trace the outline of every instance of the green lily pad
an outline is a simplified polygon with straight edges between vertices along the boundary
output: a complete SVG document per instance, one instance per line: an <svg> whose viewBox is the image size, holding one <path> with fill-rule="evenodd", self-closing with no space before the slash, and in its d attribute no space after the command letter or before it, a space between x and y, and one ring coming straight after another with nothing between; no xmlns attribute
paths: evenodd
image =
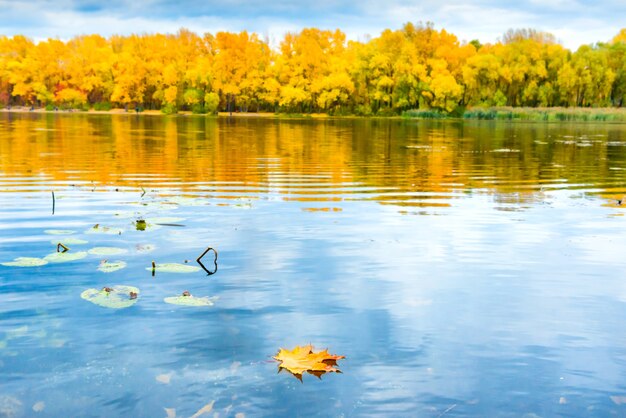
<svg viewBox="0 0 626 418"><path fill-rule="evenodd" d="M61 243L67 246L88 244L88 241L76 238L70 237L66 237L68 238L64 238L50 241L52 244L56 245L59 243Z"/></svg>
<svg viewBox="0 0 626 418"><path fill-rule="evenodd" d="M167 201L169 203L173 203L182 206L196 206L205 205L205 202L197 198L195 198L184 196L173 196L175 197L168 198Z"/></svg>
<svg viewBox="0 0 626 418"><path fill-rule="evenodd" d="M70 230L45 230L44 233L51 235L70 235L76 233L76 231Z"/></svg>
<svg viewBox="0 0 626 418"><path fill-rule="evenodd" d="M154 223L149 223L143 220L138 220L133 223L134 226L137 231L147 231L159 229L161 228L161 226L153 224Z"/></svg>
<svg viewBox="0 0 626 418"><path fill-rule="evenodd" d="M195 307L204 306L213 306L218 297L196 297L191 295L187 296L182 295L178 296L168 297L164 298L165 303L183 306L191 306Z"/></svg>
<svg viewBox="0 0 626 418"><path fill-rule="evenodd" d="M4 266L11 267L35 267L45 265L49 262L41 258L25 257L19 257L14 259L14 261L1 263L0 264Z"/></svg>
<svg viewBox="0 0 626 418"><path fill-rule="evenodd" d="M6 331L6 339L9 340L24 337L28 335L29 327L25 325L23 326Z"/></svg>
<svg viewBox="0 0 626 418"><path fill-rule="evenodd" d="M110 227L102 226L98 224L91 228L86 231L85 232L85 233L90 234L98 234L117 235L121 234L123 231L123 229L119 228Z"/></svg>
<svg viewBox="0 0 626 418"><path fill-rule="evenodd" d="M147 202L142 202L132 203L128 206L140 207L144 209L152 209L161 211L174 210L178 208L177 204L167 202L145 201Z"/></svg>
<svg viewBox="0 0 626 418"><path fill-rule="evenodd" d="M134 224L135 224L136 230L140 231L144 231L146 229L147 225L146 221L142 219L138 219L140 220L136 220Z"/></svg>
<svg viewBox="0 0 626 418"><path fill-rule="evenodd" d="M48 255L44 257L44 260L51 263L60 263L73 261L85 258L87 256L87 252L81 251L83 252L55 252Z"/></svg>
<svg viewBox="0 0 626 418"><path fill-rule="evenodd" d="M238 204L232 205L233 208L238 209L252 209L253 207L251 203L240 203L242 204Z"/></svg>
<svg viewBox="0 0 626 418"><path fill-rule="evenodd" d="M157 272L180 273L191 273L196 272L201 270L199 267L176 263L157 263L153 269ZM149 267L145 269L152 272L153 267Z"/></svg>
<svg viewBox="0 0 626 418"><path fill-rule="evenodd" d="M137 301L136 294L137 296L140 292L138 288L130 286L116 285L111 288L97 289L87 289L81 293L81 298L100 306L113 309L118 309L127 308L135 304ZM135 294L135 297L131 299L131 293Z"/></svg>
<svg viewBox="0 0 626 418"><path fill-rule="evenodd" d="M123 212L120 212L115 214L114 216L119 218L122 219L127 219L136 218L140 215L138 211L127 211Z"/></svg>
<svg viewBox="0 0 626 418"><path fill-rule="evenodd" d="M125 249L114 247L95 247L89 250L88 249L88 253L92 255L104 256L117 255L129 252Z"/></svg>
<svg viewBox="0 0 626 418"><path fill-rule="evenodd" d="M103 263L102 261L98 267L98 270L105 273L109 273L125 268L127 264L123 261L113 261L115 262L104 261Z"/></svg>
<svg viewBox="0 0 626 418"><path fill-rule="evenodd" d="M136 251L139 253L145 254L153 252L156 248L156 246L152 244L138 244L136 247Z"/></svg>

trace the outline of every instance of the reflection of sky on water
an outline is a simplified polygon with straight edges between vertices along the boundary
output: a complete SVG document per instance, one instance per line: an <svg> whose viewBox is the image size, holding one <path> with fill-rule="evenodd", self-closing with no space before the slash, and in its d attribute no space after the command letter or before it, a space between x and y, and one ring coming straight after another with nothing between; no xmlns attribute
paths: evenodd
<svg viewBox="0 0 626 418"><path fill-rule="evenodd" d="M14 405L18 416L30 416L34 403L44 401L47 416L165 416L164 408L175 408L179 416L189 416L214 399L219 416L342 416L438 416L443 413L460 416L581 415L604 416L625 411L610 396L625 396L626 339L623 322L626 294L624 283L626 234L622 208L606 206L602 196L617 194L590 168L566 172L593 184L594 193L569 189L576 179L531 195L512 185L512 191L461 186L440 193L447 206L399 206L370 199L405 181L402 158L384 174L367 151L352 162L357 171L367 159L370 174L344 172L342 180L328 180L320 193L320 178L298 177L297 170L290 171L291 183L316 183L303 201L284 175L267 174L268 183L237 188L217 182L189 180L188 196L210 194L199 207L193 199L177 206L128 206L140 198L141 190L127 183L123 192L114 192L115 183L76 189L56 180L56 214L51 216L49 185L8 170L29 163L4 159L3 190L28 181L33 190L0 193L0 261L51 253L53 236L42 233L46 229L73 229L93 246L114 246L129 250L116 258L128 262L128 268L108 275L95 271L101 257L92 256L69 264L48 265L34 270L0 267L0 341L1 409ZM303 384L278 369L270 357L280 348L310 343L347 357L339 363L343 374L324 376L321 381L307 374ZM137 285L141 290L140 301L131 309L109 312L78 299L82 290L116 283ZM219 271L215 276L158 274L153 278L145 269L152 262L192 262L210 244L219 250ZM184 227L167 227L147 232L133 231L130 212L184 218ZM220 296L215 306L204 311L162 304L163 297L179 294L185 289L198 296ZM126 229L121 236L85 235L81 232L97 223ZM174 192L151 184L143 201L161 201ZM509 164L500 165L501 183L517 183ZM163 176L176 181L176 165L168 161ZM136 246L149 243L158 246L151 254L138 254ZM280 167L261 168L280 171L295 161L283 156ZM339 190L336 201L314 200ZM456 162L469 171L476 159ZM305 211L311 208L335 207L342 211ZM578 160L593 161L593 156L581 153ZM610 163L622 164L620 153ZM406 191L399 185L393 195Z"/></svg>

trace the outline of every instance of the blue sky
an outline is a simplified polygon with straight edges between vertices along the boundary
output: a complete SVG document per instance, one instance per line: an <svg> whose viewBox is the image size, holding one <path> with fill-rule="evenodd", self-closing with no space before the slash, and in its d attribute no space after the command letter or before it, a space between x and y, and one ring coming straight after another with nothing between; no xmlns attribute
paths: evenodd
<svg viewBox="0 0 626 418"><path fill-rule="evenodd" d="M574 49L583 44L610 40L626 23L626 0L529 0L509 1L487 0L325 0L303 1L275 0L185 0L179 1L155 0L0 0L0 35L24 34L37 40L49 37L67 39L77 34L98 33L104 35L146 32L176 32L181 26L200 33L224 30L237 31L245 29L268 37L275 45L286 32L312 26L331 29L340 28L352 39L365 39L367 35L376 36L385 28L398 29L406 22L433 21L437 28L444 28L454 33L462 40L478 39L484 42L493 42L508 29L528 27L551 32L567 47Z"/></svg>

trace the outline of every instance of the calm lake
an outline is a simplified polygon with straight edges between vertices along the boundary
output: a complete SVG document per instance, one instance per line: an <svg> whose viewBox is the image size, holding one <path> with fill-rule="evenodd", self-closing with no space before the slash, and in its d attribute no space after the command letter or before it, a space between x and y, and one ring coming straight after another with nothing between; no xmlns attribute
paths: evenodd
<svg viewBox="0 0 626 418"><path fill-rule="evenodd" d="M300 120L64 114L8 114L0 112L0 264L22 257L46 258L46 265L27 267L0 265L0 417L189 417L199 411L201 417L300 417L626 416L626 205L616 204L626 193L626 125L392 120ZM338 363L342 374L303 375L302 383L272 359L279 349L309 344L346 357ZM86 289L119 285L137 286L141 292L127 309L109 309L80 298ZM151 271L151 262L198 266L195 260L209 245L219 252L217 273ZM214 302L212 306L189 307L166 304L163 299L186 291ZM103 273L102 265L119 261L127 264L120 270ZM204 258L207 269L214 270L212 253ZM59 241L71 249L56 255ZM215 401L210 413L199 410Z"/></svg>

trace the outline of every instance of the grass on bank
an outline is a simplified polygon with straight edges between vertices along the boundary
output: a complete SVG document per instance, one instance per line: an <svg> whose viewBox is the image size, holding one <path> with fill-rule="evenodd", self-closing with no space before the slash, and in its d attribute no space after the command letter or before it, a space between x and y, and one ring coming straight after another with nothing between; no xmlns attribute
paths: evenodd
<svg viewBox="0 0 626 418"><path fill-rule="evenodd" d="M477 107L449 113L433 109L414 109L403 112L400 117L420 119L437 119L460 118L471 120L508 120L558 122L563 121L618 122L626 122L626 108L573 108L553 107L549 108L509 107ZM91 109L84 108L47 106L43 108L33 108L22 106L15 106L11 108L0 108L0 111L35 112L57 112L72 111L117 114L124 113L131 114L140 113L150 115L171 115L175 114L184 115L198 114L209 116L231 116L231 112L217 112L213 109L198 108L186 111L180 111L175 108L166 108L159 110L148 110L141 108L136 109L132 108L126 109L112 108L111 103L101 103ZM317 113L281 113L232 112L232 116L245 117L271 117L281 119L315 119L333 117L360 117L356 115L341 115L341 116ZM387 115L371 115L363 117L388 118L394 118L400 116L393 114Z"/></svg>
<svg viewBox="0 0 626 418"><path fill-rule="evenodd" d="M561 107L547 108L534 108L522 107L518 108L508 107L491 107L489 108L474 108L468 109L460 114L455 115L435 110L411 110L403 112L403 116L409 118L432 119L439 119L451 117L461 117L465 119L490 120L510 120L533 121L599 121L597 122L609 121L626 122L626 109L622 108L565 108Z"/></svg>

